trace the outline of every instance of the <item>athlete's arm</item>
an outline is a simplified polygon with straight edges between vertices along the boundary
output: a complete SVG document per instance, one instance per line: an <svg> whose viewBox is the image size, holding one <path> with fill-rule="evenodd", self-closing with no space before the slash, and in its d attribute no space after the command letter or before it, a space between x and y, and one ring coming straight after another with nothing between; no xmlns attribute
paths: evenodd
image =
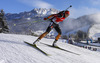
<svg viewBox="0 0 100 63"><path fill-rule="evenodd" d="M57 15L58 14L53 14L49 16L43 19L45 20L49 19Z"/></svg>

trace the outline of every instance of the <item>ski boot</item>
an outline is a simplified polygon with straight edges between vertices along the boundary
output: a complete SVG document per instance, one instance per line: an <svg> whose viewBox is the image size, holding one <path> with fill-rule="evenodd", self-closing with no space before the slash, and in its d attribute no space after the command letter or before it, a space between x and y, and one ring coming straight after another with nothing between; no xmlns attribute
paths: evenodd
<svg viewBox="0 0 100 63"><path fill-rule="evenodd" d="M32 43L34 44L32 45L37 45L35 44L41 40L39 39L38 39Z"/></svg>
<svg viewBox="0 0 100 63"><path fill-rule="evenodd" d="M55 40L52 45L54 47L58 47L56 44L57 40Z"/></svg>

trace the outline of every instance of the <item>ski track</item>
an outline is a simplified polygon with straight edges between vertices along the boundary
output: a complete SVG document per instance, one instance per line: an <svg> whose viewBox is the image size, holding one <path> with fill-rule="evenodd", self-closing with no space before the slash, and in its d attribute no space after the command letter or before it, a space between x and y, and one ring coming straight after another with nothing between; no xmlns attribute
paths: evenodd
<svg viewBox="0 0 100 63"><path fill-rule="evenodd" d="M75 46L70 44L64 43L61 42L61 40L57 42L57 45L60 47L73 52L80 54L81 55L77 55L67 52L54 48L49 47L44 45L40 43L37 44L39 48L46 52L47 53L51 55L52 56L46 56L37 50L29 46L22 41L28 41L26 42L32 43L38 38L36 37L27 35L23 35L9 34L2 34L1 32L0 37L0 63L98 63L100 62L99 58L100 60L100 52L91 51L86 49ZM40 41L47 44L52 44L52 43L54 39L48 39L44 38Z"/></svg>

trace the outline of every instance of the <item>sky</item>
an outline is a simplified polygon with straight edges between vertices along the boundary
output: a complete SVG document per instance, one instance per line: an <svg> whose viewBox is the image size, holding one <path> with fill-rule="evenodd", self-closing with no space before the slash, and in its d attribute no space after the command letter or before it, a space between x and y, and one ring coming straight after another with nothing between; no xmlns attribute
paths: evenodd
<svg viewBox="0 0 100 63"><path fill-rule="evenodd" d="M48 8L46 9L52 8L56 9L62 11L60 10L65 10L68 6L72 5L72 8L69 9L70 13L70 17L75 18L77 18L84 15L94 14L100 12L100 3L99 5L100 0L1 0L0 3L0 9L2 9L6 12L4 13L18 13L26 11L30 11L35 8Z"/></svg>

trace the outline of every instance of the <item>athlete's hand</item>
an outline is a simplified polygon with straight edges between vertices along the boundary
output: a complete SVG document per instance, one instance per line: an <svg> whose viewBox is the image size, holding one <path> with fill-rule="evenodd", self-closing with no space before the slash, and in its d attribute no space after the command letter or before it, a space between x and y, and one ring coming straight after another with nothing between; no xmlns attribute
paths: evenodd
<svg viewBox="0 0 100 63"><path fill-rule="evenodd" d="M47 20L47 18L44 18L44 20Z"/></svg>

